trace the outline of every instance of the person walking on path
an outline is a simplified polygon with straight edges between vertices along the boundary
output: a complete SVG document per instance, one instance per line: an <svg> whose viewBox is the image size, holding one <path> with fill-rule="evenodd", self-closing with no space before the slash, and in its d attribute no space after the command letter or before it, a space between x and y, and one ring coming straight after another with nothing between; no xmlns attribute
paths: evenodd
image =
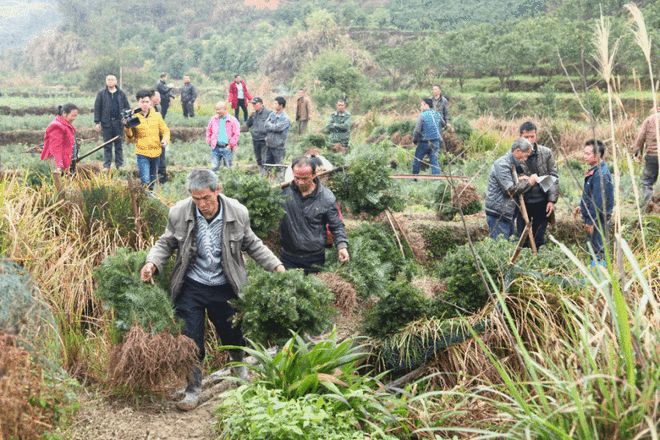
<svg viewBox="0 0 660 440"><path fill-rule="evenodd" d="M247 273L243 256L244 251L267 271L281 272L285 270L281 262L251 230L248 209L237 201L222 194L216 174L206 169L196 169L188 175L186 187L191 196L176 203L169 211L167 225L165 231L150 250L140 274L143 282L149 282L158 271L162 273L170 256L176 252L176 260L171 278L171 296L177 317L183 321L183 334L194 340L198 348L198 357L200 366L205 358L205 325L207 318L212 322L223 345L244 346L245 342L240 326L232 326L231 321L236 312L230 302L241 296L241 288L247 281ZM197 364L188 378L184 398L176 404L180 410L191 410L197 407L202 389L202 371ZM233 373L247 379L246 367L233 367ZM243 353L239 350L230 350L232 361L241 361Z"/></svg>
<svg viewBox="0 0 660 440"><path fill-rule="evenodd" d="M231 82L229 89L229 101L234 111L234 117L239 120L239 109L243 109L244 121L247 121L248 115L247 104L252 98L245 83L239 74L235 74L234 81Z"/></svg>
<svg viewBox="0 0 660 440"><path fill-rule="evenodd" d="M115 165L118 170L124 165L122 140L123 136L122 113L130 108L127 97L123 91L117 87L117 78L113 75L106 76L106 87L98 92L95 100L94 109L94 116L95 128L97 132L102 132L104 143L119 135L118 139L104 147L104 159L103 166L104 170L109 171L111 167L113 158L113 145L114 147L114 153Z"/></svg>

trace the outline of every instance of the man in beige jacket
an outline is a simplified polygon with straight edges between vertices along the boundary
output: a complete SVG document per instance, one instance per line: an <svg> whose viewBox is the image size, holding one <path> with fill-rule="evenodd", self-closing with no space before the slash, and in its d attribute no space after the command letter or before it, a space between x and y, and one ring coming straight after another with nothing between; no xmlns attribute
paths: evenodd
<svg viewBox="0 0 660 440"><path fill-rule="evenodd" d="M150 281L155 273L162 270L167 260L176 250L177 254L171 281L171 295L177 317L184 322L183 334L194 340L197 345L200 364L204 357L204 332L207 313L224 345L245 345L241 329L232 327L231 319L236 312L228 302L238 297L247 278L242 252L246 253L267 271L285 271L284 267L280 261L251 230L247 208L234 199L222 195L216 174L205 168L191 171L187 181L187 188L192 196L179 202L170 209L166 230L151 249L141 272L142 281ZM195 365L182 400L176 406L182 410L191 410L197 406L201 392L202 369ZM230 351L233 361L242 360L242 351ZM246 377L245 368L235 368L235 374Z"/></svg>
<svg viewBox="0 0 660 440"><path fill-rule="evenodd" d="M645 119L640 128L635 143L635 149L634 154L638 157L645 153L645 166L641 180L643 201L641 202L645 205L650 201L653 194L653 188L658 179L659 168L658 159L658 133L660 130L660 107L652 115Z"/></svg>

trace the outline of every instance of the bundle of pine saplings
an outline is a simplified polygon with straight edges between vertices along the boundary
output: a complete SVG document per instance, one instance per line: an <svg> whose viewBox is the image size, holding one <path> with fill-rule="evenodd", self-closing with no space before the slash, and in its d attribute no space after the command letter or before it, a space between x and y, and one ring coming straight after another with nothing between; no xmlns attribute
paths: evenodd
<svg viewBox="0 0 660 440"><path fill-rule="evenodd" d="M112 313L117 345L113 346L108 365L108 384L117 392L121 394L151 393L162 394L170 391L184 380L197 361L197 349L195 343L188 337L181 335L180 326L176 321L171 301L166 286L169 281L168 271L158 277L158 283L145 283L141 281L139 272L146 259L146 252L134 252L122 248L113 256L108 256L94 272L98 283L95 294Z"/></svg>

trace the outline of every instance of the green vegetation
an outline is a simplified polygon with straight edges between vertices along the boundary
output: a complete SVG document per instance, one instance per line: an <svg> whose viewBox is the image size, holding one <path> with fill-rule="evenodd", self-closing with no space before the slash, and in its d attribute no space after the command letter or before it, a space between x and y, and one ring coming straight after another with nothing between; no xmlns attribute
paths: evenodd
<svg viewBox="0 0 660 440"><path fill-rule="evenodd" d="M333 295L317 278L304 275L302 271L291 271L270 274L260 269L251 270L249 282L242 288L242 295L235 305L239 313L238 319L247 337L260 343L281 343L287 340L291 331L315 335L326 329L334 312L332 305Z"/></svg>

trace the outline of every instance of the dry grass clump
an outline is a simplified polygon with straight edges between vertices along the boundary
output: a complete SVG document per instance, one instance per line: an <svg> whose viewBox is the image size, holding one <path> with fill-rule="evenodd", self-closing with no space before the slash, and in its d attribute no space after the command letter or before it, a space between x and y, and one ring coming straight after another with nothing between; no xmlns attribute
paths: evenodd
<svg viewBox="0 0 660 440"><path fill-rule="evenodd" d="M117 389L128 394L145 393L164 394L175 388L187 376L197 361L197 348L193 340L185 336L180 335L176 336L163 332L152 335L145 331L140 326L133 326L125 336L123 343L114 347L110 355L108 374L108 382Z"/></svg>
<svg viewBox="0 0 660 440"><path fill-rule="evenodd" d="M475 186L467 182L461 182L455 186L452 192L451 201L453 207L461 210L465 211L467 207L471 204L475 203L480 203L481 199L477 190Z"/></svg>
<svg viewBox="0 0 660 440"><path fill-rule="evenodd" d="M436 295L445 291L446 291L446 285L439 280L435 278L431 277L421 277L419 278L413 278L411 282L412 286L420 290L426 298L431 299L435 298Z"/></svg>
<svg viewBox="0 0 660 440"><path fill-rule="evenodd" d="M334 303L338 310L344 315L354 312L357 304L357 294L353 285L344 279L339 274L332 272L317 273L316 275L334 295L335 297Z"/></svg>
<svg viewBox="0 0 660 440"><path fill-rule="evenodd" d="M35 364L26 350L16 345L16 337L0 333L0 439L6 439L15 438L25 440L40 439L45 430L52 427L52 423L54 416L52 405L31 404L30 401L41 401L43 392L42 371L39 365Z"/></svg>

